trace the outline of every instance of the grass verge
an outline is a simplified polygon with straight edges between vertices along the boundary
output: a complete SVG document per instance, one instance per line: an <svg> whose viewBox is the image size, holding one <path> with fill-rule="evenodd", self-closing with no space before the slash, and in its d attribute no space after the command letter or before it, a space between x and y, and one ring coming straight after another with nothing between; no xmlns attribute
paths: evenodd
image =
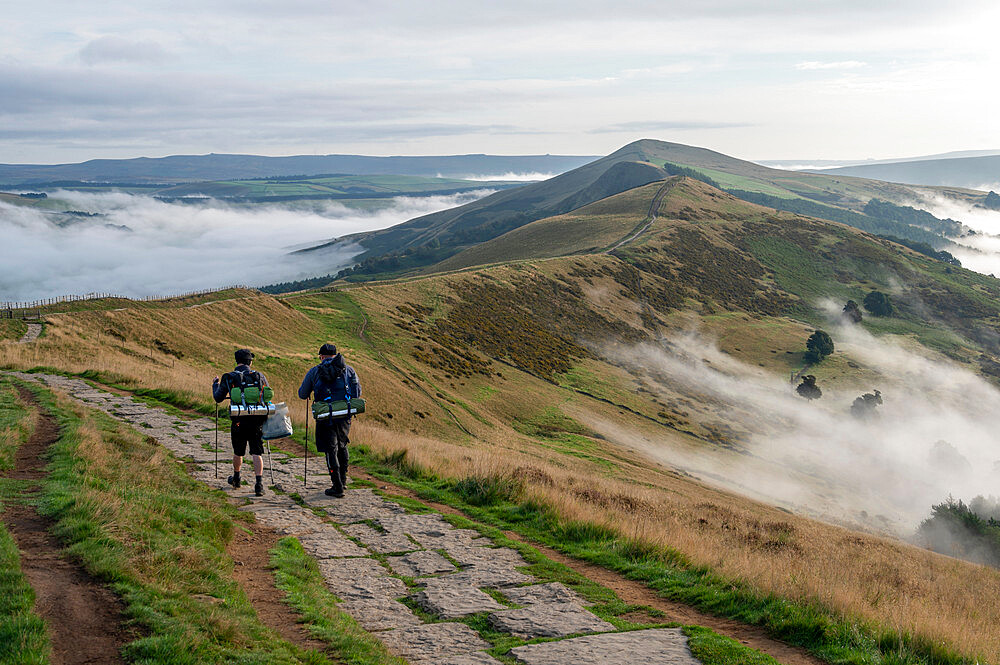
<svg viewBox="0 0 1000 665"><path fill-rule="evenodd" d="M969 665L972 661L922 637L885 628L860 619L843 616L818 603L802 603L762 592L746 583L721 577L707 567L694 565L677 550L628 539L613 529L592 523L563 521L552 507L536 500L498 491L481 491L496 484L481 477L460 479L438 478L413 464L401 450L390 456L376 454L361 445L353 447L353 460L378 477L416 492L421 498L452 506L474 519L502 530L510 530L578 559L618 572L627 578L643 582L665 598L682 602L707 613L764 627L772 637L806 649L824 661L840 665L866 665L870 663L910 663L926 665Z"/></svg>
<svg viewBox="0 0 1000 665"><path fill-rule="evenodd" d="M286 593L286 601L302 615L303 621L312 635L330 644L343 662L349 665L405 665L406 661L390 654L376 638L362 629L353 618L338 609L336 598L327 590L320 572L314 560L307 554L295 538L287 537L280 540L272 553L272 565L275 570L277 586Z"/></svg>

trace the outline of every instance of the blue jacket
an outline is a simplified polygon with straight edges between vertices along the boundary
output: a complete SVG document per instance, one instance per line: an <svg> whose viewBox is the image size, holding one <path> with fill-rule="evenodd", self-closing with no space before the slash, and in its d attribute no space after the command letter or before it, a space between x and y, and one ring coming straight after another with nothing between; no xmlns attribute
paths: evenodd
<svg viewBox="0 0 1000 665"><path fill-rule="evenodd" d="M361 387L357 374L353 368L346 364L341 354L324 360L320 365L334 363L334 369L344 371L352 397L361 397ZM298 390L298 396L302 399L309 399L311 394L315 396L315 390L319 382L319 365L313 367L307 372L301 385Z"/></svg>
<svg viewBox="0 0 1000 665"><path fill-rule="evenodd" d="M230 390L232 386L230 382L230 372L221 377L221 381L213 382L213 396L216 402L220 403L229 397ZM249 373L254 371L248 365L240 364L235 367L234 372ZM266 378L263 374L258 372L260 374L262 385L265 386L269 385Z"/></svg>

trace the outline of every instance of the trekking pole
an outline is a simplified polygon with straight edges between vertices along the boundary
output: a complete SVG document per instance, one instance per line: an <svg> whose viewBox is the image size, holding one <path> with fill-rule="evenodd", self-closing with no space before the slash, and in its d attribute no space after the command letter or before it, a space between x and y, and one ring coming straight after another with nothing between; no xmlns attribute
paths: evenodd
<svg viewBox="0 0 1000 665"><path fill-rule="evenodd" d="M276 486L275 485L273 474L273 468L271 458L270 441L267 439L266 443L268 458L268 466L272 487Z"/></svg>
<svg viewBox="0 0 1000 665"><path fill-rule="evenodd" d="M308 435L309 431L309 418L310 414L309 409L309 397L306 400L306 417L305 440L305 452L304 475L304 487L307 487L308 464L308 443L309 439Z"/></svg>
<svg viewBox="0 0 1000 665"><path fill-rule="evenodd" d="M218 403L216 403L215 416L215 478L218 479L218 457L219 451L218 428L218 416L219 410Z"/></svg>

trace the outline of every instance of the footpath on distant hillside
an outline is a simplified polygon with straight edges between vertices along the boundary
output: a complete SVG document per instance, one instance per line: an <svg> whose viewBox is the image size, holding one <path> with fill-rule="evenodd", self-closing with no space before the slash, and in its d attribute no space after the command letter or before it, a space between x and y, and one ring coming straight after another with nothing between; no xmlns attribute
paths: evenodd
<svg viewBox="0 0 1000 665"><path fill-rule="evenodd" d="M272 459L274 483L290 494L271 492L256 498L250 487L229 492L244 510L254 513L258 521L283 535L294 535L307 553L314 557L329 589L343 601L338 605L393 652L418 665L480 665L500 662L485 651L495 647L483 639L483 634L458 620L473 615L486 616L484 630L521 639L505 655L529 665L621 664L643 662L685 665L699 663L688 648L688 639L680 628L662 627L626 631L588 610L588 601L563 584L539 580L526 572L528 564L516 549L499 546L475 530L452 526L440 513L411 511L366 487L350 489L342 500L324 495L327 484L321 458L317 459L308 483L303 482L305 459L275 452ZM24 381L39 381L137 428L187 462L192 475L215 489L225 487L226 463L217 477L213 468L216 453L213 421L207 418L183 419L129 397L97 389L82 380L44 374L11 373ZM522 644L538 637L552 641Z"/></svg>

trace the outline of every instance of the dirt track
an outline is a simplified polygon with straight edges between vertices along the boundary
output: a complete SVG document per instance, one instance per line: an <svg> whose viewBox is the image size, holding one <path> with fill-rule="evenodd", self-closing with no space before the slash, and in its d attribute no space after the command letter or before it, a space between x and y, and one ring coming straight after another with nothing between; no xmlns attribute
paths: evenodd
<svg viewBox="0 0 1000 665"><path fill-rule="evenodd" d="M50 521L38 514L34 506L19 502L5 504L3 520L13 536L21 553L21 566L36 594L35 611L46 621L52 645L51 662L55 665L71 665L93 663L121 663L120 648L135 637L122 626L122 605L118 597L97 582L77 564L64 556L59 542L49 533ZM6 476L13 479L38 481L45 477L43 452L59 437L54 417L42 413L32 438L17 451L14 470ZM19 389L24 402L35 403L35 398L30 391Z"/></svg>

